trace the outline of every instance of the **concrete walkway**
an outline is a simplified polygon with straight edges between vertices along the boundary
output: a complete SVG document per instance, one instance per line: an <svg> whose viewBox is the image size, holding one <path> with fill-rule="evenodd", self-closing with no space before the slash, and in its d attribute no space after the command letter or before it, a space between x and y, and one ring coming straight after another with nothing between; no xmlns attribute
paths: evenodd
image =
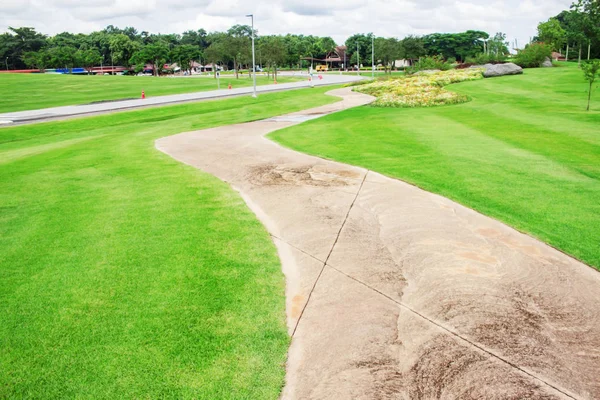
<svg viewBox="0 0 600 400"><path fill-rule="evenodd" d="M52 120L64 119L77 116L90 115L155 106L188 102L207 100L251 94L253 90L252 86L240 88L227 89L172 95L152 97L141 99L118 101L90 104L57 107L0 114L0 126L6 126ZM311 87L307 74L295 74L303 78L297 82L257 86L257 93L263 93ZM342 84L364 79L354 75L330 75L324 74L320 80L315 74L313 82L314 86Z"/></svg>
<svg viewBox="0 0 600 400"><path fill-rule="evenodd" d="M221 178L239 191L270 232L279 251L287 283L287 312L289 331L293 338L288 360L284 399L395 399L470 398L587 399L600 398L600 273L532 238L451 201L374 172L301 154L281 147L263 137L268 133L329 113L371 102L371 97L342 89L330 92L344 101L268 120L185 133L157 140L157 148L179 160Z"/></svg>

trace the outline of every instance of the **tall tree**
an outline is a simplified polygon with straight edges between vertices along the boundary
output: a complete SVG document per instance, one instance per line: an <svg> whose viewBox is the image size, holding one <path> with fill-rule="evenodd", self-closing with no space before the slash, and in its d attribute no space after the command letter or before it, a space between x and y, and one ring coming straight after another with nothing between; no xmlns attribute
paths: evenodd
<svg viewBox="0 0 600 400"><path fill-rule="evenodd" d="M137 42L130 39L130 37L122 33L118 34L109 36L109 48L111 56L111 61L113 61L120 65L128 67L130 66L130 61L133 55L140 49L141 45Z"/></svg>
<svg viewBox="0 0 600 400"><path fill-rule="evenodd" d="M566 41L567 36L566 32L561 25L557 18L550 18L548 21L540 23L537 28L538 34L538 40L544 43L551 45L554 51L560 51L564 45Z"/></svg>
<svg viewBox="0 0 600 400"><path fill-rule="evenodd" d="M10 69L19 69L27 67L22 59L24 53L28 52L41 50L47 43L47 37L35 31L34 28L28 27L14 28L10 27L8 32L0 36L0 57L2 57L3 64L8 64Z"/></svg>
<svg viewBox="0 0 600 400"><path fill-rule="evenodd" d="M269 70L273 68L273 75L276 80L277 74L277 67L285 63L286 53L285 43L282 37L273 35L271 36L264 36L259 39L259 47L263 61L267 63Z"/></svg>
<svg viewBox="0 0 600 400"><path fill-rule="evenodd" d="M76 62L87 70L88 74L92 74L93 67L99 65L102 60L102 57L97 49L93 48L84 50L82 49L77 50L75 57Z"/></svg>
<svg viewBox="0 0 600 400"><path fill-rule="evenodd" d="M376 61L380 61L384 66L386 72L391 71L396 60L400 59L404 57L404 50L401 43L398 39L394 38L386 38L380 37L375 39L375 53Z"/></svg>
<svg viewBox="0 0 600 400"><path fill-rule="evenodd" d="M504 56L509 54L509 49L508 47L509 43L506 39L506 34L501 32L497 32L494 36L487 41L487 48L489 53L498 56Z"/></svg>
<svg viewBox="0 0 600 400"><path fill-rule="evenodd" d="M401 44L404 51L404 57L412 62L428 54L425 49L423 37L413 36L415 35L410 35L401 40Z"/></svg>
<svg viewBox="0 0 600 400"><path fill-rule="evenodd" d="M440 55L447 59L451 58L463 60L469 57L473 57L483 52L484 48L484 40L489 39L489 34L479 31L470 30L462 33L436 33L424 36L424 46L430 56Z"/></svg>
<svg viewBox="0 0 600 400"><path fill-rule="evenodd" d="M168 47L165 43L159 41L155 43L149 44L143 47L133 55L131 62L136 65L138 71L146 63L150 63L152 66L154 76L158 76L160 71L167 60L169 52Z"/></svg>
<svg viewBox="0 0 600 400"><path fill-rule="evenodd" d="M179 63L180 68L183 70L191 71L193 61L200 60L202 55L200 48L198 46L189 44L176 46L171 52L171 59Z"/></svg>

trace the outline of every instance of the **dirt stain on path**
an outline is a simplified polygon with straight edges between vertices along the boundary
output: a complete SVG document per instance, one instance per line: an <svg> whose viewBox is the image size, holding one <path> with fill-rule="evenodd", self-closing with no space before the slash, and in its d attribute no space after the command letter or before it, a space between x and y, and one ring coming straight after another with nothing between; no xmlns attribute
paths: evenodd
<svg viewBox="0 0 600 400"><path fill-rule="evenodd" d="M297 153L264 139L264 135L318 116L369 103L373 98L342 88L329 93L343 99L337 103L268 120L185 133L157 140L156 147L178 160L221 178L238 190L274 238L286 277L287 316L290 335L294 333L288 359L286 384L282 397L286 399L429 399L434 398L545 399L566 398L587 399L600 398L600 273L528 236L444 198L366 170Z"/></svg>

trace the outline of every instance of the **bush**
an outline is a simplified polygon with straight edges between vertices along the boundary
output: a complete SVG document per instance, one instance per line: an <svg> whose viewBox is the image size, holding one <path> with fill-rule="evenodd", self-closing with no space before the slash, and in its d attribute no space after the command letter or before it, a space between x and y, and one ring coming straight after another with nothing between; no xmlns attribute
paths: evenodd
<svg viewBox="0 0 600 400"><path fill-rule="evenodd" d="M529 45L528 45L522 50L518 53L514 60L516 64L524 68L538 68L547 58L551 59L552 51L551 46L543 43L534 43Z"/></svg>
<svg viewBox="0 0 600 400"><path fill-rule="evenodd" d="M506 62L507 58L505 55L501 54L495 55L497 54L491 54L481 53L474 57L468 57L465 61L466 64L475 65L493 64L497 64Z"/></svg>
<svg viewBox="0 0 600 400"><path fill-rule="evenodd" d="M406 68L406 72L409 74L413 74L420 71L427 70L440 70L445 71L449 70L453 68L453 64L446 62L442 56L434 56L432 57L423 57L411 67Z"/></svg>

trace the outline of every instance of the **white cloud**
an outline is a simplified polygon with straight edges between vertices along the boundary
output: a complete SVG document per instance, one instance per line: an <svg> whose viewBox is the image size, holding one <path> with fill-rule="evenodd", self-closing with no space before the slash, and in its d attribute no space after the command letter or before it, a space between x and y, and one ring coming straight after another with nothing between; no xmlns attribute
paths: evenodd
<svg viewBox="0 0 600 400"><path fill-rule="evenodd" d="M225 30L234 24L245 24L249 22L245 15L251 13L255 14L255 26L261 34L299 33L333 37L340 44L351 34L372 32L379 36L403 37L409 34L423 34L435 32L457 32L472 29L484 30L493 35L497 31L505 32L512 42L516 37L520 43L524 43L536 33L536 27L539 22L557 14L570 6L572 0L334 0L231 0L35 0L0 0L0 31L4 31L10 26L32 26L45 34L53 34L65 31L88 33L100 29L109 24L122 27L133 26L139 30L161 33L173 32L180 33L188 29Z"/></svg>

